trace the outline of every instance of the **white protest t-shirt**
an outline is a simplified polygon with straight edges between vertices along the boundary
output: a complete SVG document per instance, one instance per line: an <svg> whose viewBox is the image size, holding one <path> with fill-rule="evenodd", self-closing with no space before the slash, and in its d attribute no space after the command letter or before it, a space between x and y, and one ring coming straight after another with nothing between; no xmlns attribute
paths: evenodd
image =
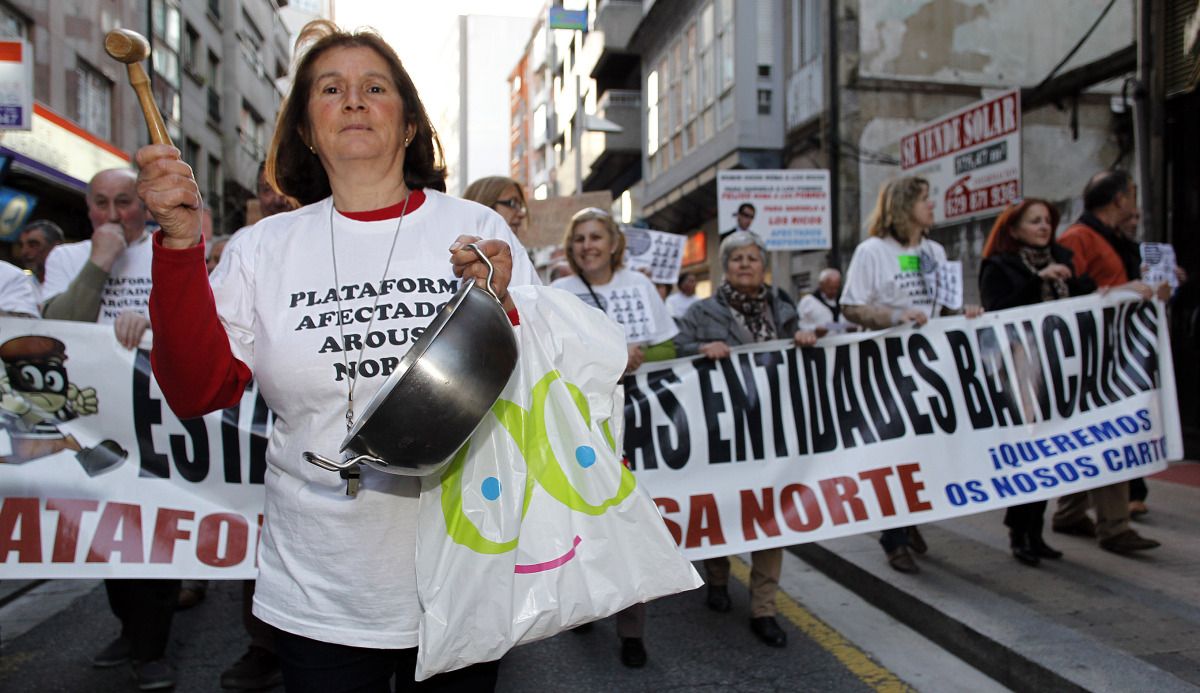
<svg viewBox="0 0 1200 693"><path fill-rule="evenodd" d="M606 285L592 285L591 292L580 278L575 275L560 278L552 283L553 287L562 289L574 294L587 304L599 308L624 327L627 344L657 344L672 338L678 333L678 329L652 282L643 274L623 268L617 270ZM596 298L601 302L598 306Z"/></svg>
<svg viewBox="0 0 1200 693"><path fill-rule="evenodd" d="M146 233L142 238L126 248L113 264L101 293L101 302L97 324L112 324L119 314L130 311L148 315L148 303L151 285L152 244L150 234ZM65 291L89 260L92 244L89 239L78 243L60 244L53 249L47 258L45 266L45 280L42 287L42 300L45 301Z"/></svg>
<svg viewBox="0 0 1200 693"><path fill-rule="evenodd" d="M935 312L936 276L937 266L946 261L945 249L938 243L925 237L917 246L906 248L893 238L870 237L857 246L846 274L845 285L840 301L841 305L865 305L884 306L895 309L921 308L932 316Z"/></svg>
<svg viewBox="0 0 1200 693"><path fill-rule="evenodd" d="M692 304L701 299L694 294L689 296L677 291L667 296L665 303L670 315L675 318L682 318Z"/></svg>
<svg viewBox="0 0 1200 693"><path fill-rule="evenodd" d="M12 264L0 260L0 311L28 315L34 317L41 316L38 306L36 280L31 276Z"/></svg>
<svg viewBox="0 0 1200 693"><path fill-rule="evenodd" d="M526 253L501 217L483 206L427 190L423 205L403 217L389 270L381 281L398 220L355 221L332 212L339 286L335 286L331 251L331 199L268 217L230 241L211 279L217 307L235 356L250 366L266 402L276 416L267 452L265 520L261 540L254 614L269 624L304 637L351 646L388 649L416 647L420 611L414 569L419 480L362 468L361 487L356 497L347 497L341 476L305 462L301 455L308 450L336 459L346 433L347 363L359 373L354 398L359 414L438 311L458 290L447 250L461 233L505 240L513 249L513 285L540 283ZM344 341L338 326L339 308L344 319Z"/></svg>

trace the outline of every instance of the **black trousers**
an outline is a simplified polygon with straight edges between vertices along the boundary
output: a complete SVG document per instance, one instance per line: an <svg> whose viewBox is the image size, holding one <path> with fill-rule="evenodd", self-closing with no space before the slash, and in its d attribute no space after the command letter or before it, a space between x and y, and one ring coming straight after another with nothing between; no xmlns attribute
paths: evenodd
<svg viewBox="0 0 1200 693"><path fill-rule="evenodd" d="M105 586L111 610L121 623L121 636L130 642L132 658L136 661L147 661L161 658L165 653L173 617L181 584L179 580L123 579L106 579Z"/></svg>
<svg viewBox="0 0 1200 693"><path fill-rule="evenodd" d="M1130 479L1130 501L1145 501L1148 496L1148 486L1143 478Z"/></svg>
<svg viewBox="0 0 1200 693"><path fill-rule="evenodd" d="M1006 509L1004 523L1012 532L1016 536L1022 535L1041 536L1044 523L1044 515L1048 502L1044 500L1031 503L1011 506Z"/></svg>
<svg viewBox="0 0 1200 693"><path fill-rule="evenodd" d="M434 676L421 682L414 682L417 648L390 650L363 648L327 643L277 630L276 645L284 679L285 690L289 693L392 693L391 680L396 677L395 692L440 693L471 693L493 691L498 675L499 661L487 662Z"/></svg>

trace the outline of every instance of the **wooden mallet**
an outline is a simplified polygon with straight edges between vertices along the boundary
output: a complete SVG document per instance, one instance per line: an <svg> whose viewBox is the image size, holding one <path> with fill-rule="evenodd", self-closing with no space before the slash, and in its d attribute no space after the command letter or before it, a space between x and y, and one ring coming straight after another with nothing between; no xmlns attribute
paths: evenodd
<svg viewBox="0 0 1200 693"><path fill-rule="evenodd" d="M126 64L130 83L137 96L146 121L152 143L173 145L160 112L156 104L147 74L140 63L150 55L150 46L146 38L136 32L126 29L114 29L106 34L104 45L108 55L117 61Z"/></svg>

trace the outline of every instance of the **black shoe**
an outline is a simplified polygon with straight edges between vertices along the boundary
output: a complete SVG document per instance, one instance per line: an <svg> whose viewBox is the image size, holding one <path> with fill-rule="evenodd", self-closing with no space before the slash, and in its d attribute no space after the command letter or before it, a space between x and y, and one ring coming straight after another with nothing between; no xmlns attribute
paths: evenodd
<svg viewBox="0 0 1200 693"><path fill-rule="evenodd" d="M928 550L928 546L916 525L905 528L909 543L909 547L915 552L920 555L926 554Z"/></svg>
<svg viewBox="0 0 1200 693"><path fill-rule="evenodd" d="M1159 547L1160 543L1154 540L1142 537L1133 530L1127 530L1117 535L1100 541L1101 548L1119 554L1127 554Z"/></svg>
<svg viewBox="0 0 1200 693"><path fill-rule="evenodd" d="M1083 516L1076 521L1060 523L1056 522L1052 524L1052 530L1057 533L1085 537L1096 537L1096 530L1094 522L1088 516Z"/></svg>
<svg viewBox="0 0 1200 693"><path fill-rule="evenodd" d="M122 637L118 637L112 641L92 658L92 664L98 668L109 668L125 664L129 662L131 658L131 643Z"/></svg>
<svg viewBox="0 0 1200 693"><path fill-rule="evenodd" d="M916 574L920 572L919 568L909 552L907 546L899 546L894 549L886 552L887 558L890 566L894 569L900 572L910 574Z"/></svg>
<svg viewBox="0 0 1200 693"><path fill-rule="evenodd" d="M621 645L620 658L623 665L630 668L639 668L644 667L647 661L647 655L642 638L621 638Z"/></svg>
<svg viewBox="0 0 1200 693"><path fill-rule="evenodd" d="M1030 535L1030 546L1034 554L1040 558L1055 559L1059 559L1063 556L1063 552L1056 550L1045 543L1041 535Z"/></svg>
<svg viewBox="0 0 1200 693"><path fill-rule="evenodd" d="M731 611L731 600L726 585L715 585L709 584L706 604L711 610L722 613Z"/></svg>
<svg viewBox="0 0 1200 693"><path fill-rule="evenodd" d="M168 689L175 686L175 670L164 658L159 659L133 663L132 668L133 677L139 689L144 691Z"/></svg>
<svg viewBox="0 0 1200 693"><path fill-rule="evenodd" d="M1033 548L1028 533L1024 532L1010 531L1010 543L1012 555L1021 563L1035 568L1039 564L1040 559Z"/></svg>
<svg viewBox="0 0 1200 693"><path fill-rule="evenodd" d="M750 623L751 628L755 635L765 644L772 647L781 648L785 646L787 641L786 633L779 625L775 618L770 616L751 618Z"/></svg>
<svg viewBox="0 0 1200 693"><path fill-rule="evenodd" d="M262 648L252 645L233 665L220 675L220 684L223 688L241 690L263 690L282 684L282 675L277 655Z"/></svg>

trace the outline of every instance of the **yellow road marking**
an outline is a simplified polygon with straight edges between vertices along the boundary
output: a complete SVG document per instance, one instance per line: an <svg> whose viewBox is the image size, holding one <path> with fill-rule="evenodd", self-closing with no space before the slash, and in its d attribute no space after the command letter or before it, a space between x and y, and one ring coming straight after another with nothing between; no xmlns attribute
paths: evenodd
<svg viewBox="0 0 1200 693"><path fill-rule="evenodd" d="M778 612L812 640L831 654L854 675L875 691L886 693L905 693L916 691L890 671L876 663L865 653L835 630L797 602L780 589L775 596ZM733 556L731 560L731 572L736 579L745 585L749 584L750 567L739 557Z"/></svg>

